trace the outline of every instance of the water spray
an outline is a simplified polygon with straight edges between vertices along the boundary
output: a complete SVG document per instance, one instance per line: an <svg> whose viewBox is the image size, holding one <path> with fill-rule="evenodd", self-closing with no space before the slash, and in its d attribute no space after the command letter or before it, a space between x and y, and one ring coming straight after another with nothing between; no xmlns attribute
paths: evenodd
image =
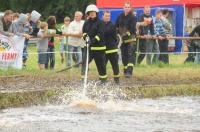
<svg viewBox="0 0 200 132"><path fill-rule="evenodd" d="M88 73L89 59L89 43L90 39L88 35L86 38L86 67L84 79L84 84L83 93L83 97L85 97L86 93L87 83Z"/></svg>
<svg viewBox="0 0 200 132"><path fill-rule="evenodd" d="M88 85L87 83L88 75L89 59L89 43L90 39L88 35L85 40L86 40L86 68L85 72L84 83L82 96L80 100L80 101L75 102L70 105L70 106L83 107L92 108L96 108L96 106L91 99L89 99L86 95L86 89Z"/></svg>

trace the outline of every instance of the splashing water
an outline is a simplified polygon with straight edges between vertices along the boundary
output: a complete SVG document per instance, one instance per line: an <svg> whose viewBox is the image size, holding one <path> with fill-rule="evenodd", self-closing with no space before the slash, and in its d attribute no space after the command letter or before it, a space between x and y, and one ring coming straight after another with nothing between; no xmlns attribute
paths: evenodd
<svg viewBox="0 0 200 132"><path fill-rule="evenodd" d="M83 92L83 96L85 96L86 92L87 84L88 72L89 62L88 64L89 60L89 46L88 41L89 43L89 37L86 37L86 51L87 49L86 54L86 67L84 79L84 83Z"/></svg>
<svg viewBox="0 0 200 132"><path fill-rule="evenodd" d="M86 107L71 107L71 102L67 102L68 106L64 103L59 105L34 106L27 108L16 108L8 109L0 111L0 132L8 132L12 131L17 132L36 132L34 131L42 132L51 131L49 132L60 131L81 131L85 132L90 131L140 131L144 132L155 131L176 131L185 132L200 131L199 121L200 123L200 97L168 97L153 99L145 99L125 100L115 99L115 95L111 93L107 93L113 98L110 97L106 99L102 96L104 99L104 101L100 101L96 104L97 108L93 109ZM105 90L102 91L105 93Z"/></svg>
<svg viewBox="0 0 200 132"><path fill-rule="evenodd" d="M85 107L92 108L96 108L96 106L94 102L95 101L93 101L86 96L86 90L88 86L88 79L87 81L88 75L89 59L89 46L88 41L89 43L89 37L86 37L86 67L84 79L84 84L82 94L81 96L78 96L78 101L77 99L75 100L71 103L70 104L69 106L72 107L72 106L75 107L73 106L80 107Z"/></svg>

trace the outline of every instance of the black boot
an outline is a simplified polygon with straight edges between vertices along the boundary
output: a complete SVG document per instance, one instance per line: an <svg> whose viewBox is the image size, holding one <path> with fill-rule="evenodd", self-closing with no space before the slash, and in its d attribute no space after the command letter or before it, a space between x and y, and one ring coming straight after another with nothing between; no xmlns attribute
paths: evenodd
<svg viewBox="0 0 200 132"><path fill-rule="evenodd" d="M119 84L120 83L119 78L120 77L116 77L114 78L115 84Z"/></svg>
<svg viewBox="0 0 200 132"><path fill-rule="evenodd" d="M100 78L100 84L102 85L106 85L107 83L107 78Z"/></svg>
<svg viewBox="0 0 200 132"><path fill-rule="evenodd" d="M126 75L127 71L127 69L124 69L124 77Z"/></svg>
<svg viewBox="0 0 200 132"><path fill-rule="evenodd" d="M131 66L130 65L127 69L127 71L125 75L126 78L131 78L132 76L133 71L133 67Z"/></svg>

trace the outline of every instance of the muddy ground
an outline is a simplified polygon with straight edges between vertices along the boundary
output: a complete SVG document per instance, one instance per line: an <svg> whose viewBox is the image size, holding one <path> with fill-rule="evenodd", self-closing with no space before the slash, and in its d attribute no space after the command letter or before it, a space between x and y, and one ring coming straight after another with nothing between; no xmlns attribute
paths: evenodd
<svg viewBox="0 0 200 132"><path fill-rule="evenodd" d="M18 75L0 76L0 93L18 92L31 91L37 91L49 89L57 89L71 87L77 87L83 85L82 81L81 83L80 75L72 74L59 73L55 73L49 74L46 73L42 74L34 74ZM154 86L154 85L158 86L162 85L166 86L173 85L199 85L200 80L200 76L198 76L198 74L195 76L190 77L190 75L186 76L180 76L180 74L177 74L173 75L165 73L165 76L161 75L147 74L145 76L141 75L135 75L131 78L126 78L122 76L120 78L120 86L125 87L141 87ZM98 80L98 76L96 75L90 75L89 77L89 81L93 81ZM112 85L114 84L113 80L112 75L108 75L109 84Z"/></svg>

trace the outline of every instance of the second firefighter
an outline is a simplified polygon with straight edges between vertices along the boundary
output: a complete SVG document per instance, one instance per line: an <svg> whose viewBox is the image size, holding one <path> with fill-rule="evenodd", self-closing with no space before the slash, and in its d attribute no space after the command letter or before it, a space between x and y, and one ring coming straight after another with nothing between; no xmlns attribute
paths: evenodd
<svg viewBox="0 0 200 132"><path fill-rule="evenodd" d="M116 31L116 29L115 24L110 21L110 17L111 17L110 11L104 11L103 14L103 18L106 24L105 33L104 35L106 43L106 49L105 54L106 52L106 57L104 58L106 58L105 62L107 65L108 60L109 60L112 66L113 71L114 75L114 80L116 84L119 84L119 69L118 58L119 60L117 42L116 34L117 36Z"/></svg>
<svg viewBox="0 0 200 132"><path fill-rule="evenodd" d="M135 58L136 46L136 24L137 20L135 16L131 13L131 3L129 2L125 2L124 5L124 12L120 14L117 18L116 23L116 27L118 31L118 32L122 38L123 42L120 48L121 48L122 61L124 68L124 75L126 78L130 78L132 76L134 63Z"/></svg>

